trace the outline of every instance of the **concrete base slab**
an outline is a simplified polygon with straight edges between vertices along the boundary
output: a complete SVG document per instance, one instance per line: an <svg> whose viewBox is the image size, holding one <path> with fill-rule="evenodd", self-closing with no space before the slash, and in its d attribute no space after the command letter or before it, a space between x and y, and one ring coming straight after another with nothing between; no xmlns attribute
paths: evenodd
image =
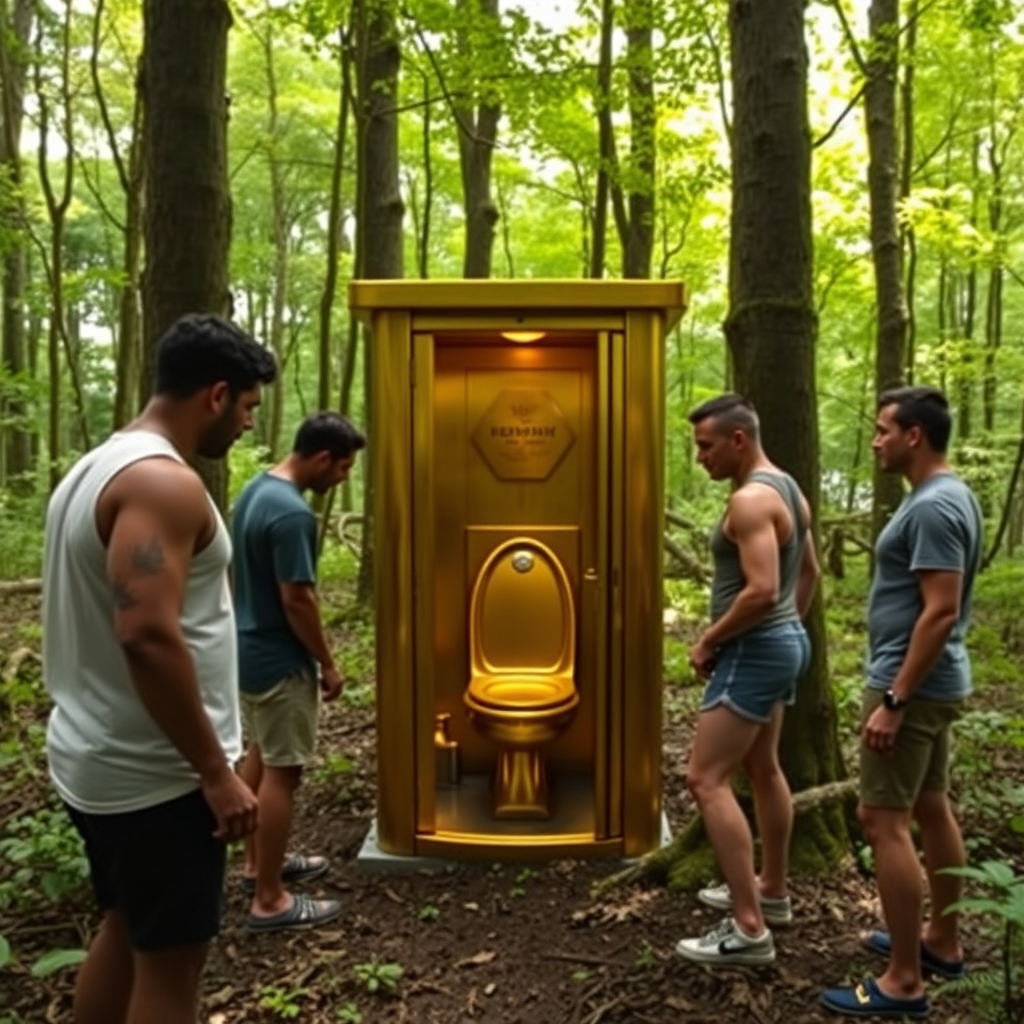
<svg viewBox="0 0 1024 1024"><path fill-rule="evenodd" d="M397 856L384 851L379 847L377 820L375 816L356 858L356 867L360 872L368 874L396 874L418 872L439 872L451 869L467 861L419 856ZM667 816L662 810L660 846L664 847L671 841L672 835ZM617 862L625 865L635 862L637 858L621 858ZM500 849L496 848L493 862L498 863L502 862Z"/></svg>

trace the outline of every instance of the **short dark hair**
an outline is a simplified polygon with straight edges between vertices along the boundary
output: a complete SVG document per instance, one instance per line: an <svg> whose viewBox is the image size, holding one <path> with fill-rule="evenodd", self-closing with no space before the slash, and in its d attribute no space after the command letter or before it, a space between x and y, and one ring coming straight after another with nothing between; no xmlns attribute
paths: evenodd
<svg viewBox="0 0 1024 1024"><path fill-rule="evenodd" d="M185 398L220 381L227 382L232 399L260 383L269 384L277 378L277 365L273 353L232 323L213 314L188 314L176 321L158 341L153 394Z"/></svg>
<svg viewBox="0 0 1024 1024"><path fill-rule="evenodd" d="M904 386L883 391L878 400L878 410L894 405L893 419L904 430L915 426L920 427L930 446L937 453L946 454L952 429L952 423L948 400L943 392L936 388L924 386Z"/></svg>
<svg viewBox="0 0 1024 1024"><path fill-rule="evenodd" d="M307 457L326 451L330 453L333 460L345 459L366 447L366 438L348 419L341 415L330 411L322 411L309 415L298 428L293 446L293 453Z"/></svg>
<svg viewBox="0 0 1024 1024"><path fill-rule="evenodd" d="M760 427L758 415L752 404L746 398L734 393L726 393L708 400L689 412L688 419L693 426L709 418L714 420L715 428L724 434L741 429L753 442L760 443Z"/></svg>

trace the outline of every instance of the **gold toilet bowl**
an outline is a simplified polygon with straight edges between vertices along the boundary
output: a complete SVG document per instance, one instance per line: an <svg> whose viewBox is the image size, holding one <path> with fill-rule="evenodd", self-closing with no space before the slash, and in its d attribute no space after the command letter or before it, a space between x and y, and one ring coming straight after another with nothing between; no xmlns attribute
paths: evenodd
<svg viewBox="0 0 1024 1024"><path fill-rule="evenodd" d="M575 655L575 613L570 583L561 562L547 546L533 539L517 538L499 545L490 555L477 577L471 601L471 678L463 699L475 728L498 746L492 789L493 813L496 818L543 819L552 815L542 746L557 738L571 722L580 700L574 677Z"/></svg>

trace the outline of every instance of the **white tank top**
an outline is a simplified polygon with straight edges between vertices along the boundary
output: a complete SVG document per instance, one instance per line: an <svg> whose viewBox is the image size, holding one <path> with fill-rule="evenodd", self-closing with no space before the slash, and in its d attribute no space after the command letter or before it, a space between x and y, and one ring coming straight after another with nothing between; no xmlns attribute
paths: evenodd
<svg viewBox="0 0 1024 1024"><path fill-rule="evenodd" d="M120 432L79 460L53 493L47 512L43 564L43 663L45 683L54 702L46 737L51 778L61 798L82 812L104 814L137 810L179 797L199 786L199 776L150 716L136 693L115 631L112 589L106 574L106 552L96 526L96 501L115 475L140 459L163 457L185 462L169 440L149 431ZM191 560L181 622L186 642L194 660L203 705L223 748L226 760L232 764L241 754L235 625L228 578L232 550L228 533L211 499L210 505L217 523L214 539Z"/></svg>

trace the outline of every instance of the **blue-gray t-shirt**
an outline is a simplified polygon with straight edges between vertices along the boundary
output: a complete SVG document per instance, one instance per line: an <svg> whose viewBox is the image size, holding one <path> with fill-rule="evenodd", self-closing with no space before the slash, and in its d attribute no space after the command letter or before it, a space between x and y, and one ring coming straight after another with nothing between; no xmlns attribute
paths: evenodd
<svg viewBox="0 0 1024 1024"><path fill-rule="evenodd" d="M300 672L315 674L316 662L289 626L280 593L281 583L316 583L317 519L294 484L265 472L252 479L243 490L235 506L232 519L234 597L239 649L239 686L243 693L256 694L265 692L287 677Z"/></svg>
<svg viewBox="0 0 1024 1024"><path fill-rule="evenodd" d="M875 571L870 593L868 612L869 647L868 686L883 690L892 684L906 656L913 628L923 608L917 572L924 570L950 571L962 574L960 615L936 663L915 691L915 695L945 701L961 699L972 691L970 664L964 641L971 611L973 586L982 555L983 519L977 500L965 483L953 473L940 473L926 479L907 495L878 538L875 549Z"/></svg>

